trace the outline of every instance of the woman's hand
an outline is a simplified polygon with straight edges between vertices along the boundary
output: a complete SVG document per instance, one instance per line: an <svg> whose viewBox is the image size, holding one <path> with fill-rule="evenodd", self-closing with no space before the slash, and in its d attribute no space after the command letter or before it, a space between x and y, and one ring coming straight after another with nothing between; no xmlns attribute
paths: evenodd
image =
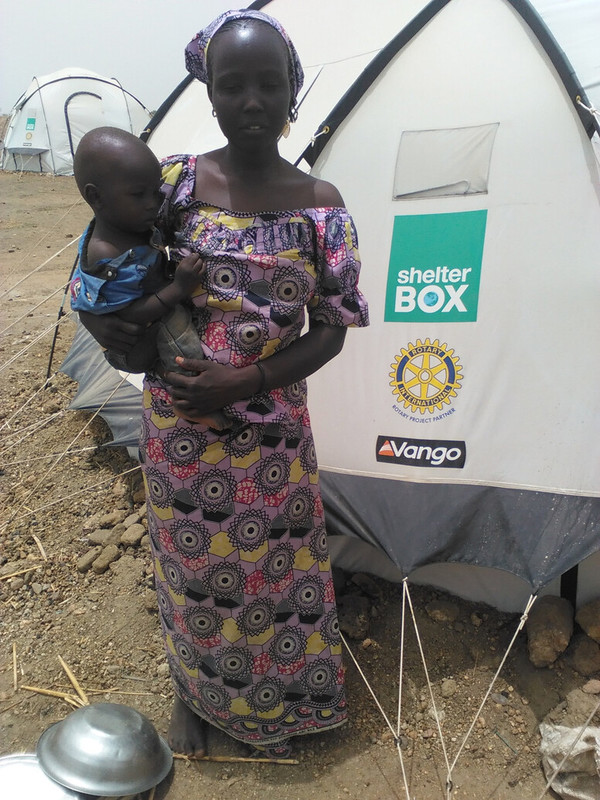
<svg viewBox="0 0 600 800"><path fill-rule="evenodd" d="M164 375L173 401L173 407L176 414L192 421L200 421L201 417L243 398L251 396L260 387L261 375L258 369L253 366L238 368L228 365L224 365L208 360L189 359L178 357L177 362L182 368L196 374L191 376L169 371Z"/></svg>
<svg viewBox="0 0 600 800"><path fill-rule="evenodd" d="M117 313L110 313L102 315L96 315L88 312L80 311L79 316L83 325L91 334L101 346L119 353L127 353L135 346L146 330L147 326L122 320Z"/></svg>
<svg viewBox="0 0 600 800"><path fill-rule="evenodd" d="M342 348L346 333L346 328L319 323L313 323L308 331L285 349L276 353L261 361L261 371L254 364L241 368L221 364L208 360L176 359L184 369L197 373L191 377L168 371L165 376L173 401L173 406L176 414L194 422L200 417L242 399L250 397L256 392L290 385L310 375L338 354Z"/></svg>

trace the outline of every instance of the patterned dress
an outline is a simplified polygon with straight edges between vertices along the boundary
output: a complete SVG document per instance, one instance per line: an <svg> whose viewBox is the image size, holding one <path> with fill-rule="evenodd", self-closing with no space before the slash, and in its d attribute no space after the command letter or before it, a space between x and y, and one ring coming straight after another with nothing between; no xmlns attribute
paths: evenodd
<svg viewBox="0 0 600 800"><path fill-rule="evenodd" d="M163 635L176 693L196 714L238 739L281 756L289 737L337 726L347 719L340 640L314 444L306 404L306 381L255 396L226 408L233 425L222 433L174 416L167 388L155 374L146 376L141 452L148 502L148 516ZM367 306L357 287L359 261L355 228L345 208L325 208L258 214L232 212L194 200L196 157L179 155L164 161L162 224L167 231L177 231L175 246L191 250L208 247L213 255L207 261L203 281L193 297L193 315L207 358L242 368L281 350L300 336L306 316L338 326L367 326Z"/></svg>

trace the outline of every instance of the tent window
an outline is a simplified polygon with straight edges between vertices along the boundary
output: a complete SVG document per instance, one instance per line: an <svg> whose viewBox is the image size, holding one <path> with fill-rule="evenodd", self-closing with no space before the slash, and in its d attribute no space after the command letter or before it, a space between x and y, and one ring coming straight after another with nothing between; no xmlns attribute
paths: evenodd
<svg viewBox="0 0 600 800"><path fill-rule="evenodd" d="M394 200L428 197L451 196L484 193L488 192L488 180L492 151L498 123L462 128L416 131L404 131L401 137L394 178L393 196Z"/></svg>

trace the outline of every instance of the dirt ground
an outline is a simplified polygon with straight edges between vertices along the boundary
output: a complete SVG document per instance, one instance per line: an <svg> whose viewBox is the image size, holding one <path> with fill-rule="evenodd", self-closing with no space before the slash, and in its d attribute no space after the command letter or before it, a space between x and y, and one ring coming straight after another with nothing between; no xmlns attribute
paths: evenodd
<svg viewBox="0 0 600 800"><path fill-rule="evenodd" d="M146 540L121 549L121 557L103 574L78 571L78 561L91 547L89 535L96 528L109 527L142 508L139 471L123 449L102 447L111 434L99 418L83 430L90 415L68 409L76 385L58 372L44 390L54 323L77 248L74 242L88 220L88 210L79 200L73 179L0 172L1 325L0 362L3 373L3 401L0 412L2 478L0 548L0 755L34 751L41 732L73 710L65 700L24 689L24 685L74 694L59 657L63 659L92 701L125 702L148 716L162 735L166 732L172 696L153 598L152 570ZM307 800L311 798L377 800L406 797L397 743L350 658L346 657L350 722L333 733L296 739L297 766L176 761L173 771L156 792L156 798L208 800L233 792L249 800ZM538 722L574 688L586 682L562 659L551 669L534 669L528 661L525 636L521 633L452 773L454 800L537 800L545 787L539 754ZM411 593L436 705L440 713L448 762L452 763L519 618L444 595L432 589L414 586ZM429 800L446 797L446 768L417 642L409 626L405 648L400 747L412 799ZM343 593L360 599L368 607L369 632L348 641L393 726L397 716L401 590L396 585L358 586L349 575ZM213 730L208 744L215 755L245 756L245 748ZM75 325L67 318L61 325L51 371L57 370L70 344ZM442 601L451 602L452 614L433 613Z"/></svg>

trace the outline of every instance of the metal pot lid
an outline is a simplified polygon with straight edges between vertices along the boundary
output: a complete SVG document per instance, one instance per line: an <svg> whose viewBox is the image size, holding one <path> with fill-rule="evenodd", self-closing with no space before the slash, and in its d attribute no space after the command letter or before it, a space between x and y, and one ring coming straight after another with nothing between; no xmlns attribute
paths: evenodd
<svg viewBox="0 0 600 800"><path fill-rule="evenodd" d="M0 786L2 786L2 796L10 800L82 800L82 795L55 782L43 771L35 754L14 754L0 757Z"/></svg>
<svg viewBox="0 0 600 800"><path fill-rule="evenodd" d="M159 784L168 774L172 766L173 756L168 744L160 737L149 719L130 707L111 703L99 703L80 708L46 730L38 740L36 752L41 768L51 779L73 790L89 795L112 797L141 793Z"/></svg>

